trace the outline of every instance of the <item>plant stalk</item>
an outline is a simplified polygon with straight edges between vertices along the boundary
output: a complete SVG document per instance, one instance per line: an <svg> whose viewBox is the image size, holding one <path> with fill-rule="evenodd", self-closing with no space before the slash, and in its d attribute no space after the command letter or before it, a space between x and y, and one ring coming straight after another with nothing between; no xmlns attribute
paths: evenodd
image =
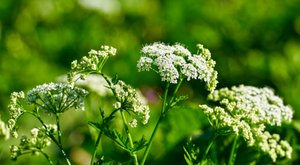
<svg viewBox="0 0 300 165"><path fill-rule="evenodd" d="M101 129L100 131L97 138L94 148L93 153L91 160L90 165L93 165L94 164L94 160L96 156L97 151L96 153L96 151L99 145L102 134L102 133Z"/></svg>
<svg viewBox="0 0 300 165"><path fill-rule="evenodd" d="M239 136L237 136L239 135L235 136L231 150L229 160L228 165L234 165L235 159L237 154L238 142Z"/></svg>
<svg viewBox="0 0 300 165"><path fill-rule="evenodd" d="M132 150L134 147L133 141L129 130L127 121L125 116L123 110L120 110L121 115L123 120L125 131L127 135L129 142L129 144ZM136 165L140 164L138 162L138 160L137 156L136 151L131 152L133 151L130 152L131 155L134 159L134 164Z"/></svg>

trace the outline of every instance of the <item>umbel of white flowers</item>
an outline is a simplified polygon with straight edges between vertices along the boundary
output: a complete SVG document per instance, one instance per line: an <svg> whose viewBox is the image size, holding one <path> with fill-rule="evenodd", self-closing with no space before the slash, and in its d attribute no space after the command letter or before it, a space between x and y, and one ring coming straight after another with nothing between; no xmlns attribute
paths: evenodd
<svg viewBox="0 0 300 165"><path fill-rule="evenodd" d="M196 79L203 80L207 85L208 90L212 91L216 88L217 82L217 73L214 69L215 61L211 59L211 55L209 50L204 48L203 45L199 44L197 46L198 50L198 54L192 54L185 48L181 44L170 45L166 45L163 43L153 43L142 48L142 55L139 60L137 65L138 71L148 71L152 69L159 73L162 81L165 81L171 83L176 84L180 78L186 78L188 81L192 79Z"/></svg>
<svg viewBox="0 0 300 165"><path fill-rule="evenodd" d="M284 105L282 99L274 95L274 92L268 88L256 88L256 87L240 85L241 86L230 88L232 89L225 88L217 90L209 94L208 99L219 102L220 106L212 108L206 105L200 105L201 108L208 117L211 124L222 133L234 132L235 134L243 137L249 146L255 146L259 148L264 152L268 153L274 162L275 162L278 156L283 157L291 158L292 148L286 140L280 140L279 134L271 134L265 130L266 126L281 126L285 122L291 122L293 114L291 107Z"/></svg>
<svg viewBox="0 0 300 165"><path fill-rule="evenodd" d="M89 93L87 91L81 88L75 87L69 84L59 83L48 83L50 84L46 84L40 85L33 89L28 92L27 95L26 101L28 104L32 104L46 111L54 114L58 113L62 113L71 108L79 109L84 110L84 100L85 96Z"/></svg>

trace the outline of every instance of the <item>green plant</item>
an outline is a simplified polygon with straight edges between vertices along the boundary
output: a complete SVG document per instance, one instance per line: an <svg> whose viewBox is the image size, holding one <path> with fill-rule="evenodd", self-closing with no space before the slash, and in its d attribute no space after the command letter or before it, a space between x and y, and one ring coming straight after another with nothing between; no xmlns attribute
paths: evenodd
<svg viewBox="0 0 300 165"><path fill-rule="evenodd" d="M232 143L231 151L228 157L228 164L233 165L237 156L237 149L244 141L249 146L253 146L270 156L273 162L276 162L278 156L292 158L292 149L288 142L280 139L279 134L272 134L266 130L270 127L279 127L285 122L291 122L293 114L292 109L284 104L281 98L275 96L273 91L268 88L259 88L241 85L237 87L217 89L217 71L215 71L215 61L211 59L211 53L199 43L197 46L198 52L194 55L181 44L169 45L162 43L153 43L142 48L142 53L137 65L138 71L153 71L160 75L161 81L165 83L165 88L161 100L161 108L159 118L151 132L149 139L142 135L132 133L135 128L148 123L150 119L150 108L143 100L138 91L118 78L117 74L112 78L105 74L102 70L108 58L116 54L116 49L109 46L101 46L99 50L91 50L88 55L71 63L71 70L68 76L68 81L64 83L51 83L40 85L26 93L22 92L12 92L9 107L10 118L8 121L7 126L1 122L1 132L7 138L8 127L13 138L18 138L18 120L25 114L29 114L38 120L41 126L31 130L31 137L23 135L20 139L20 145L11 145L11 157L15 160L20 156L26 154L42 154L51 165L54 160L43 150L53 142L58 148L67 164L72 164L64 148L62 140L63 135L61 121L61 115L71 109L79 109L84 110L84 100L88 94L87 90L77 87L78 81L85 81L90 75L100 77L105 81L97 86L105 86L114 97L114 102L108 107L99 107L100 118L89 122L89 125L97 130L97 135L91 155L90 164L113 164L117 161L107 159L97 152L103 136L107 137L130 156L124 163L137 165L146 163L155 136L160 125L165 119L169 112L180 103L187 100L187 96L177 95L184 82L192 80L200 80L204 82L209 93L208 100L216 101L219 105L212 107L207 104L201 104L200 108L207 117L213 129L213 134L209 143L205 150L189 141L184 148L186 163L191 164L218 163L209 157L211 148L217 137L227 135ZM115 126L116 121L121 121L120 127Z"/></svg>

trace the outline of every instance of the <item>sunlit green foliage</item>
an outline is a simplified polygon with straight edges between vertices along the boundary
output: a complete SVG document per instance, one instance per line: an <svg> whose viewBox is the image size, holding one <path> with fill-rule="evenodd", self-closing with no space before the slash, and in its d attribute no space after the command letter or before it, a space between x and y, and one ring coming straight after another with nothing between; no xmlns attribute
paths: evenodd
<svg viewBox="0 0 300 165"><path fill-rule="evenodd" d="M81 57L89 50L103 44L117 47L119 55L107 62L104 70L110 75L118 74L121 79L138 88L149 98L154 107L158 105L159 95L163 86L159 77L153 73L145 76L137 71L136 66L140 50L144 45L157 41L162 41L172 44L179 42L184 44L188 49L195 50L194 44L201 43L212 52L218 72L219 87L230 86L240 84L251 85L260 87L269 86L275 89L277 94L283 97L285 102L291 105L295 111L292 126L285 126L277 131L290 142L294 150L291 161L285 164L299 163L299 142L298 138L300 131L300 73L300 0L265 1L257 0L250 1L226 0L216 1L176 0L168 1L150 0L49 0L45 1L35 0L5 0L0 2L0 112L2 121L8 119L7 107L10 93L16 91L32 89L34 86L56 80L57 77L67 72L72 61ZM207 140L205 136L209 125L203 114L189 107L180 107L170 112L170 116L163 122L155 140L149 158L159 164L165 162L184 162L182 146L190 134L199 138L192 138L206 144ZM70 139L63 139L70 141L75 147L66 146L74 159L79 158L75 154L85 155L92 145L88 142L93 138L87 136L87 128L81 125L87 122L80 114L68 113L73 117L63 116L67 132L70 132ZM199 83L192 80L188 83L184 83L180 94L186 95L202 104L206 93ZM9 164L8 149L1 149L9 145L0 142L0 161ZM19 163L32 163L44 161L37 158L20 159ZM96 94L89 97L91 102L101 99ZM257 156L250 151L246 151L252 154L243 153L247 158ZM31 124L24 124L25 129L35 124L34 120ZM230 143L221 138L219 142ZM149 127L153 126L154 122L149 121ZM216 159L212 156L219 154L213 152L211 159ZM265 161L257 158L257 163ZM162 136L162 132L167 133L166 137ZM93 109L99 105L91 105ZM108 157L114 157L114 155L104 155ZM118 149L112 148L111 153ZM220 149L227 150L228 146ZM154 117L159 114L152 113ZM118 159L124 159L120 155Z"/></svg>

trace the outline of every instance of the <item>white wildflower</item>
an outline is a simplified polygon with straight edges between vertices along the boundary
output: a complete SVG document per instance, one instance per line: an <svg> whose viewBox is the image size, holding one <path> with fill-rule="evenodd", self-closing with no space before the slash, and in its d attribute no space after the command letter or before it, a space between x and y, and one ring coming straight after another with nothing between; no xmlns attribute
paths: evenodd
<svg viewBox="0 0 300 165"><path fill-rule="evenodd" d="M69 77L70 82L76 74L83 74L95 72L97 73L101 72L102 68L110 56L114 56L116 54L116 50L115 48L110 46L102 45L101 47L100 45L100 50L95 50L93 49L89 51L87 56L83 56L79 61L76 60L71 63L71 68L72 70L71 73L68 75Z"/></svg>
<svg viewBox="0 0 300 165"><path fill-rule="evenodd" d="M267 131L265 129L267 125L274 126L281 126L282 123L287 122L291 122L293 114L293 112L290 106L284 105L283 101L280 97L276 96L272 90L268 88L258 88L250 86L245 86L241 85L237 87L232 87L231 89L225 88L215 91L209 94L208 98L214 101L218 101L221 105L214 108L212 108L206 105L200 105L204 113L208 116L210 123L216 127L217 129L228 128L237 135L241 135L247 142L249 146L258 146L263 151L269 154L269 155L275 163L278 156L290 158L292 150L291 146L285 140L280 140L280 136L277 134L272 135ZM229 131L225 131L226 134Z"/></svg>
<svg viewBox="0 0 300 165"><path fill-rule="evenodd" d="M175 84L178 83L178 79L183 78L187 78L188 81L192 79L196 79L203 80L207 85L209 91L213 91L215 89L217 82L217 73L214 69L215 63L211 58L209 50L199 46L199 54L192 55L189 51L180 44L170 45L166 45L162 43L153 43L152 45L148 45L142 48L142 55L139 60L137 65L138 71L148 71L152 69L156 70L160 75L162 81L164 81Z"/></svg>
<svg viewBox="0 0 300 165"><path fill-rule="evenodd" d="M39 130L38 128L33 128L31 131L31 136L36 138L38 136Z"/></svg>
<svg viewBox="0 0 300 165"><path fill-rule="evenodd" d="M117 83L112 86L112 88L116 97L117 101L113 106L117 109L121 108L124 110L128 111L133 117L134 118L136 117L143 125L147 124L150 116L149 114L150 112L149 107L145 104L145 100L141 97L140 93L134 89L130 86L124 83L123 81L119 80Z"/></svg>
<svg viewBox="0 0 300 165"><path fill-rule="evenodd" d="M47 112L54 113L61 113L71 108L79 109L84 110L84 99L88 93L86 90L76 87L71 86L70 84L56 83L48 83L50 84L46 84L40 85L33 89L28 92L27 95L26 101L28 104L32 104L39 107Z"/></svg>
<svg viewBox="0 0 300 165"><path fill-rule="evenodd" d="M138 120L134 119L130 122L129 121L129 125L133 128L136 128L137 126L137 121Z"/></svg>
<svg viewBox="0 0 300 165"><path fill-rule="evenodd" d="M139 61L138 62L137 66L140 72L141 71L149 71L151 68L151 64L152 66L153 60L151 58L147 57L141 57Z"/></svg>

